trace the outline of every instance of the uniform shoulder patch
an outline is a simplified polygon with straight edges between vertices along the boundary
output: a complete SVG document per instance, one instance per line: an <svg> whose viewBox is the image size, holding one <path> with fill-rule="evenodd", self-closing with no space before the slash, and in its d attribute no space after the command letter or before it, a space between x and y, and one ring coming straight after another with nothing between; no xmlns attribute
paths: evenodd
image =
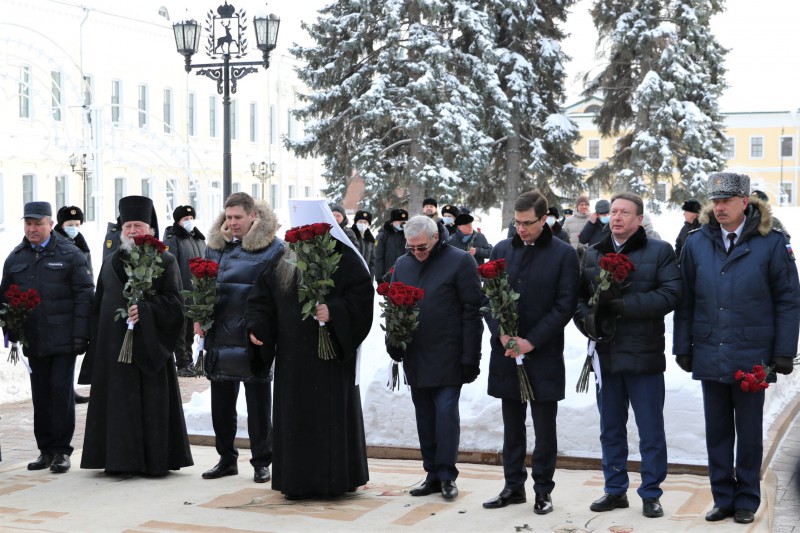
<svg viewBox="0 0 800 533"><path fill-rule="evenodd" d="M113 244L111 239L108 239L106 242L106 248L109 249L111 248Z"/></svg>
<svg viewBox="0 0 800 533"><path fill-rule="evenodd" d="M794 256L792 247L791 243L786 243L785 245L789 258L793 261L795 261L795 256Z"/></svg>

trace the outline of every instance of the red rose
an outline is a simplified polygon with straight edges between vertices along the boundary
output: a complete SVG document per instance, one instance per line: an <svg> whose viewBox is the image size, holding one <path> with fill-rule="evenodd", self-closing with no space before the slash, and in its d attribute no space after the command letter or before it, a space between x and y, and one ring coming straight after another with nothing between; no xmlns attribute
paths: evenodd
<svg viewBox="0 0 800 533"><path fill-rule="evenodd" d="M327 223L315 223L311 225L315 235L320 236L325 234L329 232L331 228L331 225Z"/></svg>
<svg viewBox="0 0 800 533"><path fill-rule="evenodd" d="M190 271L192 275L199 279L204 277L206 273L206 267L205 263L202 259L198 261L190 260L189 267Z"/></svg>
<svg viewBox="0 0 800 533"><path fill-rule="evenodd" d="M414 296L417 301L421 300L424 296L424 290L419 288L414 288Z"/></svg>
<svg viewBox="0 0 800 533"><path fill-rule="evenodd" d="M21 298L17 295L12 295L12 296L8 298L9 303L11 307L15 308L19 307L22 303L22 302Z"/></svg>
<svg viewBox="0 0 800 533"><path fill-rule="evenodd" d="M308 225L300 227L297 231L299 241L307 241L313 239L315 236L313 229Z"/></svg>
<svg viewBox="0 0 800 533"><path fill-rule="evenodd" d="M217 262L210 260L206 262L206 269L207 277L212 278L216 278L218 274L218 268L219 266Z"/></svg>
<svg viewBox="0 0 800 533"><path fill-rule="evenodd" d="M752 370L753 370L753 373L758 381L763 381L765 380L767 375L763 366L761 365L755 365Z"/></svg>
<svg viewBox="0 0 800 533"><path fill-rule="evenodd" d="M405 296L400 292L393 293L389 292L389 298L390 302L396 306L403 306L405 301Z"/></svg>
<svg viewBox="0 0 800 533"><path fill-rule="evenodd" d="M390 285L388 282L384 282L380 284L379 284L376 291L378 295L382 296L386 296L388 294Z"/></svg>
<svg viewBox="0 0 800 533"><path fill-rule="evenodd" d="M499 260L490 261L478 267L478 273L480 277L487 279L493 279L505 270L505 259L497 259Z"/></svg>
<svg viewBox="0 0 800 533"><path fill-rule="evenodd" d="M745 372L741 370L737 370L734 377L735 377L735 380L740 381L745 377Z"/></svg>
<svg viewBox="0 0 800 533"><path fill-rule="evenodd" d="M750 386L748 382L744 380L742 380L740 384L740 387L743 392L750 392Z"/></svg>
<svg viewBox="0 0 800 533"><path fill-rule="evenodd" d="M286 233L284 239L287 243L296 243L298 240L297 233L295 229L289 229Z"/></svg>
<svg viewBox="0 0 800 533"><path fill-rule="evenodd" d="M411 294L407 293L404 297L404 305L409 307L414 305L415 304L415 300L413 294Z"/></svg>
<svg viewBox="0 0 800 533"><path fill-rule="evenodd" d="M19 295L20 294L20 290L18 285L16 284L11 284L6 292L6 297L10 298L10 297Z"/></svg>

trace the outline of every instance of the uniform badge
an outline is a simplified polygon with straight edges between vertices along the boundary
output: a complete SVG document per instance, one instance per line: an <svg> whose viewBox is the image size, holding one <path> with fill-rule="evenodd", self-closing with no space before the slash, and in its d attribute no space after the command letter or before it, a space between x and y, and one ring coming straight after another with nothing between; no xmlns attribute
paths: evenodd
<svg viewBox="0 0 800 533"><path fill-rule="evenodd" d="M784 246L786 246L786 249L789 256L792 261L795 261L795 256L794 256L791 244L788 243Z"/></svg>
<svg viewBox="0 0 800 533"><path fill-rule="evenodd" d="M110 249L112 246L112 241L113 240L109 239L106 241L106 245L107 249Z"/></svg>

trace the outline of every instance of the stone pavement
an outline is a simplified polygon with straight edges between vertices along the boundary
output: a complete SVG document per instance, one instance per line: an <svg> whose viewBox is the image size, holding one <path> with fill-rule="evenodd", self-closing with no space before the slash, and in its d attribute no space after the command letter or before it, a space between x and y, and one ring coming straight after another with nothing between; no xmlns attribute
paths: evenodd
<svg viewBox="0 0 800 533"><path fill-rule="evenodd" d="M743 526L728 520L712 524L702 518L712 503L706 476L689 474L669 475L663 486L664 519L647 519L641 515L641 502L635 492L639 477L632 473L631 507L606 513L591 513L587 505L602 494L603 474L595 470L556 470L555 512L541 517L532 513L532 493L529 503L498 510L483 510L481 503L497 494L503 485L502 466L459 464L459 499L447 503L437 495L415 499L407 493L425 477L419 461L370 459L370 483L353 494L336 500L288 502L268 485L253 484L248 450L241 450L239 475L216 480L202 480L200 474L218 460L213 446L192 446L195 465L160 479L114 476L75 467L67 474L56 475L46 471L30 472L25 465L37 455L32 434L32 412L29 401L0 405L0 438L4 458L0 466L0 531L95 532L155 532L348 531L410 531L415 525L430 531L528 531L581 532L587 531L642 532L664 531L769 532L790 533L800 533L800 500L798 493L800 450L800 420L798 416L776 445L776 451L762 483L763 504L753 525ZM187 402L193 392L208 388L206 380L181 378L183 399ZM82 432L85 421L86 405L78 406L78 429ZM75 449L73 465L80 463L80 449ZM79 446L84 436L76 434L74 442Z"/></svg>

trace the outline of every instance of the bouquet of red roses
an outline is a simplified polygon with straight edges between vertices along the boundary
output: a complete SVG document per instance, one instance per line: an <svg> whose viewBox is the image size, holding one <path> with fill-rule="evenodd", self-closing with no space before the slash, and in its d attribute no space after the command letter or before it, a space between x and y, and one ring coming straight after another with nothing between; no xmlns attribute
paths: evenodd
<svg viewBox="0 0 800 533"><path fill-rule="evenodd" d="M380 326L386 333L386 341L391 346L405 350L412 339L413 332L417 327L419 310L418 303L424 296L424 290L397 281L393 283L385 282L378 285L377 293L384 297L384 301L378 303L382 309L381 317L385 319L385 324ZM389 385L391 390L399 387L399 376L398 365L396 361L392 365L391 379Z"/></svg>
<svg viewBox="0 0 800 533"><path fill-rule="evenodd" d="M285 240L294 254L285 259L295 266L300 274L298 282L298 298L302 305L301 314L302 320L316 316L316 305L325 303L325 298L334 284L332 277L339 265L341 254L335 251L336 241L330 234L331 225L326 223L316 223L288 229L285 235ZM326 361L336 357L329 334L324 322L319 322L318 357Z"/></svg>
<svg viewBox="0 0 800 533"><path fill-rule="evenodd" d="M181 290L186 303L186 316L199 324L202 331L208 331L214 323L212 318L214 307L217 301L216 286L216 280L219 264L214 261L197 257L189 260L189 267L192 277L192 290ZM196 376L204 376L204 358L203 354L204 344L204 337L200 335L198 343L198 355L194 365Z"/></svg>
<svg viewBox="0 0 800 533"><path fill-rule="evenodd" d="M123 267L128 279L123 289L123 295L127 301L127 307L117 309L115 319L128 319L128 308L144 300L154 292L152 288L153 283L164 271L161 254L166 250L166 245L150 234L133 237L134 243L127 257L123 259ZM118 359L118 362L129 364L132 362L133 339L134 324L129 322Z"/></svg>
<svg viewBox="0 0 800 533"><path fill-rule="evenodd" d="M508 334L511 338L503 348L519 353L517 344L513 337L517 337L518 321L517 301L520 295L510 287L506 270L505 259L497 259L483 264L478 267L478 275L484 279L483 290L490 302L490 307L481 309L482 313L491 311L491 316L499 322L500 336ZM533 391L525 370L523 361L524 355L515 356L520 389L520 397L523 404L534 399Z"/></svg>
<svg viewBox="0 0 800 533"><path fill-rule="evenodd" d="M589 375L592 370L595 353L596 340L600 340L598 327L599 323L597 316L601 300L619 298L623 284L631 272L635 271L635 266L625 254L608 253L599 259L600 270L597 276L597 286L592 296L587 303L592 308L592 312L584 318L584 323L597 337L590 335L589 349L576 387L576 392L587 392ZM605 333L608 337L613 336L615 327ZM596 365L599 367L599 360Z"/></svg>
<svg viewBox="0 0 800 533"><path fill-rule="evenodd" d="M6 347L9 338L13 339L9 354L8 361L15 364L19 361L20 345L27 346L27 341L24 335L24 323L30 313L41 301L36 289L32 288L22 292L17 284L11 284L5 294L6 301L0 309L0 326L6 330Z"/></svg>
<svg viewBox="0 0 800 533"><path fill-rule="evenodd" d="M741 389L745 392L758 392L766 389L770 386L766 381L767 377L773 372L773 367L761 365L754 365L751 372L745 372L742 370L737 370L734 376L735 380L740 382Z"/></svg>

